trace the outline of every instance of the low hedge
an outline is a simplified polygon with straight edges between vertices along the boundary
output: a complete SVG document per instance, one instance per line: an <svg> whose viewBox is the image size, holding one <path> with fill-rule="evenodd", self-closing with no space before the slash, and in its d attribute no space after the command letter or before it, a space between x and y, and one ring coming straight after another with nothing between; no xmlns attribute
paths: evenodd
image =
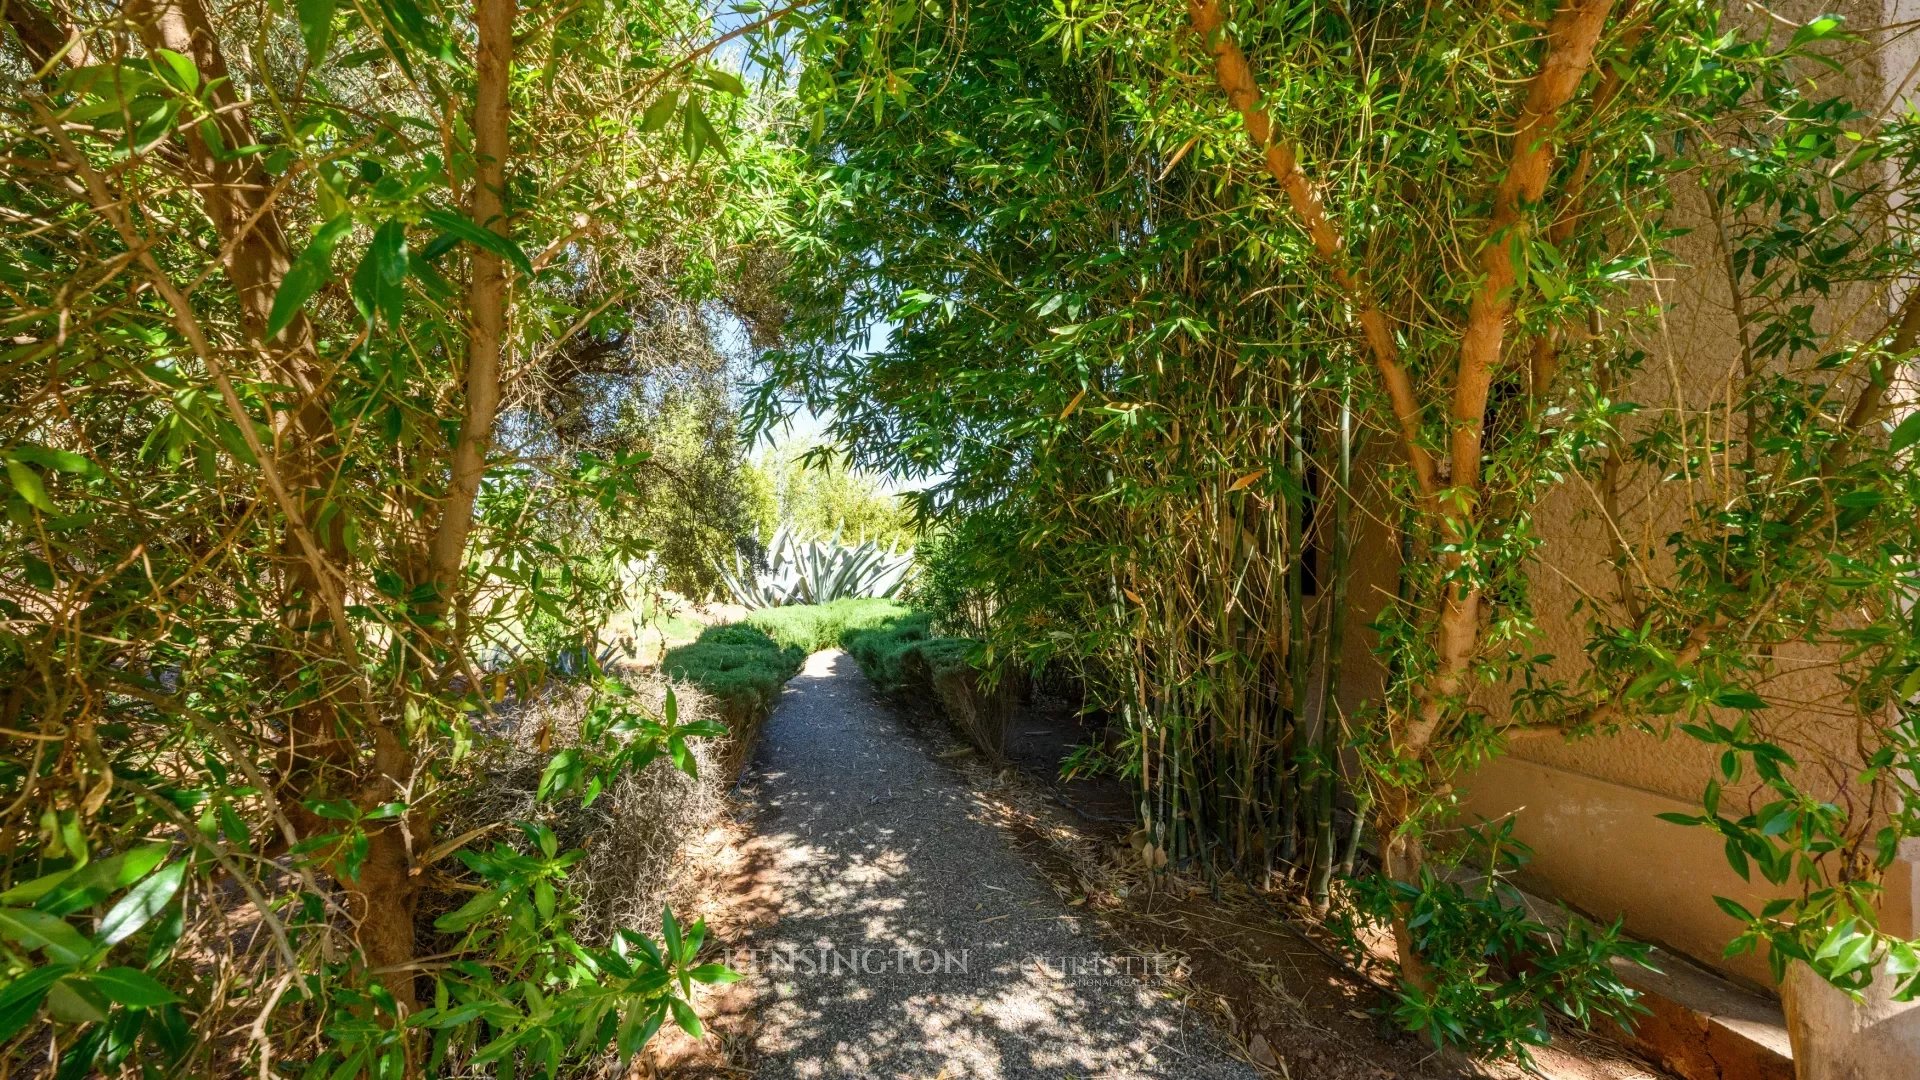
<svg viewBox="0 0 1920 1080"><path fill-rule="evenodd" d="M1003 756L1005 725L1024 692L1021 680L1009 672L990 685L976 665L977 641L932 635L928 615L887 599L849 599L821 605L798 605L753 611L743 622L707 628L694 642L667 650L660 668L671 680L691 684L713 700L733 736L736 769L784 685L813 651L838 646L849 651L868 678L886 694L913 704L933 704L954 729L992 760Z"/></svg>
<svg viewBox="0 0 1920 1080"><path fill-rule="evenodd" d="M717 713L734 737L725 762L730 775L738 772L761 724L771 710L782 685L799 670L808 652L794 645L782 645L760 629L741 623L706 628L694 642L667 650L660 668L671 681L691 684L714 702Z"/></svg>
<svg viewBox="0 0 1920 1080"><path fill-rule="evenodd" d="M854 657L870 680L891 697L934 704L951 727L988 758L996 761L1004 755L1005 728L1024 693L1023 681L1012 671L1003 671L997 680L989 680L978 665L979 643L970 639L933 635L928 613L904 611L875 625L852 627L842 635L841 645Z"/></svg>
<svg viewBox="0 0 1920 1080"><path fill-rule="evenodd" d="M807 652L792 645L783 646L761 630L741 623L707 628L694 642L666 651L661 668L671 679L689 681L711 696L722 700L744 699L753 705L769 705L783 683L799 670Z"/></svg>
<svg viewBox="0 0 1920 1080"><path fill-rule="evenodd" d="M743 623L763 631L782 646L797 646L807 653L833 647L845 647L846 638L852 633L884 627L913 613L908 607L890 599L857 598L840 600L818 605L796 605L758 610L748 615Z"/></svg>

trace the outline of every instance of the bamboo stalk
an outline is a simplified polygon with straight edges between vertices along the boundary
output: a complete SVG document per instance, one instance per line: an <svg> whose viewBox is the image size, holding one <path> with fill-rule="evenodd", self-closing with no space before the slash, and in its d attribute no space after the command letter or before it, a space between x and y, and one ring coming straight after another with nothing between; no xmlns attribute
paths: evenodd
<svg viewBox="0 0 1920 1080"><path fill-rule="evenodd" d="M1334 824L1335 797L1340 775L1340 753L1346 724L1326 724L1325 712L1338 684L1343 661L1346 596L1351 551L1350 522L1353 446L1352 382L1348 377L1343 379L1338 431L1338 468L1333 501L1333 534L1330 546L1327 589L1329 621L1321 679L1320 710L1322 774L1319 782L1314 863L1308 886L1309 901L1317 910L1326 908L1334 860L1335 831Z"/></svg>

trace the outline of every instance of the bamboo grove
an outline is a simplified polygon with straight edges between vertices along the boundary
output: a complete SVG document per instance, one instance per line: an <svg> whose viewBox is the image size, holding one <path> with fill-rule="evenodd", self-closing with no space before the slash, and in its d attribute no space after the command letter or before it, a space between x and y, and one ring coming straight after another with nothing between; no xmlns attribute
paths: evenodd
<svg viewBox="0 0 1920 1080"><path fill-rule="evenodd" d="M1582 925L1558 943L1501 894L1501 869L1524 855L1507 824L1478 827L1457 813L1456 783L1515 739L1576 738L1627 728L1703 743L1702 810L1677 822L1720 832L1733 868L1797 891L1763 911L1728 908L1746 927L1733 944L1859 987L1882 958L1899 989L1913 991L1913 946L1873 928L1878 875L1915 822L1901 770L1914 761L1913 478L1900 370L1914 358L1912 117L1838 75L1876 44L1830 16L1799 23L1734 21L1719 4L1567 2L1556 5L1057 4L1049 11L982 6L910 23L891 42L895 93L829 103L815 163L829 182L800 209L794 342L776 360L762 409L796 398L835 412L835 429L863 465L929 477L921 511L944 531L990 658L1075 680L1120 734L1101 756L1135 786L1145 861L1283 879L1340 922L1391 930L1403 979L1400 1020L1436 1039L1514 1053L1545 1037L1543 1008L1585 1019L1628 1008L1606 959L1635 951L1613 928ZM1739 330L1700 368L1660 354L1675 277L1702 273L1731 295ZM1859 747L1843 760L1795 761L1786 715L1805 647ZM1594 521L1614 570L1545 611L1533 599L1563 571L1548 518ZM1541 648L1542 620L1579 628L1580 654L1553 656Z"/></svg>

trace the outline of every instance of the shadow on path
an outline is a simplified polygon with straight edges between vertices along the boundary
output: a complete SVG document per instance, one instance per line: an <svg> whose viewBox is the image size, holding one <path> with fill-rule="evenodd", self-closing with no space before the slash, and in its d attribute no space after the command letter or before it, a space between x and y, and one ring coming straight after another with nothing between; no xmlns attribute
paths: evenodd
<svg viewBox="0 0 1920 1080"><path fill-rule="evenodd" d="M757 1077L968 1078L1254 1078L1253 1068L1234 1059L1202 1021L1128 972L1152 969L1157 959L1111 952L1087 921L1065 906L992 826L973 818L969 792L934 760L873 693L850 656L830 650L813 656L785 691L741 784L757 806L759 842L774 852L769 876L778 917L731 958L748 979L754 1016L750 1055Z"/></svg>

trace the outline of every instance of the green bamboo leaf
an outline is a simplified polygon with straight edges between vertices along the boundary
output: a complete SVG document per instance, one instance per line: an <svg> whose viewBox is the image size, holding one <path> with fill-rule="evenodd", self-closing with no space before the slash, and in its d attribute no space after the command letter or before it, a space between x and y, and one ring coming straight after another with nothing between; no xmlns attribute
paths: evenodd
<svg viewBox="0 0 1920 1080"><path fill-rule="evenodd" d="M449 39L440 26L433 22L413 0L379 0L380 6L387 17L389 23L401 38L418 47L427 54L443 62L452 62L457 59Z"/></svg>
<svg viewBox="0 0 1920 1080"><path fill-rule="evenodd" d="M38 471L24 462L9 456L4 463L9 481L20 498L30 506L48 514L60 513L48 495Z"/></svg>
<svg viewBox="0 0 1920 1080"><path fill-rule="evenodd" d="M1767 707L1766 701L1752 691L1736 688L1727 688L1716 692L1712 699L1714 704L1723 707L1742 710L1759 710Z"/></svg>
<svg viewBox="0 0 1920 1080"><path fill-rule="evenodd" d="M34 968L0 989L0 1044L9 1040L33 1020L52 986L75 969L71 965L57 964Z"/></svg>
<svg viewBox="0 0 1920 1080"><path fill-rule="evenodd" d="M408 256L403 223L390 219L377 229L353 276L350 288L356 307L369 326L386 325L394 328L401 322L404 304L404 282L407 274Z"/></svg>
<svg viewBox="0 0 1920 1080"><path fill-rule="evenodd" d="M87 983L117 1004L133 1008L148 1008L184 1000L147 973L130 967L119 966L105 969L86 977Z"/></svg>
<svg viewBox="0 0 1920 1080"><path fill-rule="evenodd" d="M138 846L121 853L94 861L81 868L49 892L34 905L36 909L57 916L64 916L102 902L110 894L138 882L161 863L169 849L166 843L151 843Z"/></svg>
<svg viewBox="0 0 1920 1080"><path fill-rule="evenodd" d="M670 960L677 958L679 954L681 943L681 929L674 917L670 907L663 907L662 929L663 939L666 946L665 956Z"/></svg>
<svg viewBox="0 0 1920 1080"><path fill-rule="evenodd" d="M7 451L8 455L43 468L76 475L97 475L99 471L92 461L84 455L70 451L59 450L35 444L20 444Z"/></svg>
<svg viewBox="0 0 1920 1080"><path fill-rule="evenodd" d="M701 81L718 90L738 96L745 96L747 92L744 83L737 75L720 68L708 68Z"/></svg>
<svg viewBox="0 0 1920 1080"><path fill-rule="evenodd" d="M1731 917L1743 923L1751 923L1754 919L1752 913L1736 902L1728 898L1715 896L1713 901L1722 911Z"/></svg>
<svg viewBox="0 0 1920 1080"><path fill-rule="evenodd" d="M580 773L580 751L576 748L566 748L556 753L544 768L536 789L536 800L544 800L557 791L569 788Z"/></svg>
<svg viewBox="0 0 1920 1080"><path fill-rule="evenodd" d="M662 1025L666 1014L665 1005L656 1004L646 1009L633 1009L626 1014L618 1029L617 1044L623 1064L630 1059L639 1048L645 1046Z"/></svg>
<svg viewBox="0 0 1920 1080"><path fill-rule="evenodd" d="M0 893L0 905L31 904L39 899L63 881L77 872L83 867L70 867L24 882ZM51 587L51 580L47 584L38 587Z"/></svg>
<svg viewBox="0 0 1920 1080"><path fill-rule="evenodd" d="M102 919L97 929L99 939L102 945L113 945L136 933L164 909L181 886L187 867L185 859L172 863L134 887L113 906Z"/></svg>
<svg viewBox="0 0 1920 1080"><path fill-rule="evenodd" d="M266 334L269 339L275 338L289 325L305 303L326 281L331 273L332 253L339 239L351 228L353 218L346 213L332 218L317 229L306 247L290 266L276 293L269 315Z"/></svg>
<svg viewBox="0 0 1920 1080"><path fill-rule="evenodd" d="M1891 435L1889 447L1891 451L1898 453L1920 442L1920 409L1909 415L1896 426Z"/></svg>
<svg viewBox="0 0 1920 1080"><path fill-rule="evenodd" d="M298 0L297 16L310 64L317 64L325 55L331 42L332 26L337 7L337 0Z"/></svg>
<svg viewBox="0 0 1920 1080"><path fill-rule="evenodd" d="M477 245L511 262L522 274L531 276L534 272L531 262L521 248L509 238L478 225L464 215L441 210L432 210L423 215L424 222L440 229L447 234Z"/></svg>
<svg viewBox="0 0 1920 1080"><path fill-rule="evenodd" d="M699 107L690 102L686 111L687 136L687 145L689 156L697 160L703 150L708 147L716 148L723 157L727 156L727 147L709 119Z"/></svg>
<svg viewBox="0 0 1920 1080"><path fill-rule="evenodd" d="M56 1020L71 1024L102 1023L108 1019L110 1004L102 993L92 987L82 976L74 975L55 983L48 992L46 1001L49 1012Z"/></svg>
<svg viewBox="0 0 1920 1080"><path fill-rule="evenodd" d="M640 128L642 132L657 132L663 130L671 120L673 115L679 104L679 95L675 92L668 92L663 94L647 107L643 112Z"/></svg>
<svg viewBox="0 0 1920 1080"><path fill-rule="evenodd" d="M76 929L59 917L31 909L0 908L0 936L26 949L44 950L48 956L63 963L80 964L94 951L91 943Z"/></svg>

